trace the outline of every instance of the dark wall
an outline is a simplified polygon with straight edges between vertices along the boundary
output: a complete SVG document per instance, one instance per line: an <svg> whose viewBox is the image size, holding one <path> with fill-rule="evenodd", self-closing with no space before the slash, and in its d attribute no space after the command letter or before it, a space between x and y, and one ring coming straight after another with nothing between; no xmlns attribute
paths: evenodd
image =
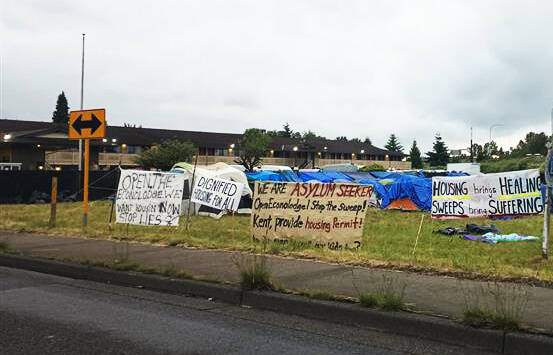
<svg viewBox="0 0 553 355"><path fill-rule="evenodd" d="M26 146L19 145L15 146L12 146L12 151L11 158L12 162L17 163L22 163L21 170L37 170L38 165L44 163L44 151L39 148L32 146Z"/></svg>
<svg viewBox="0 0 553 355"><path fill-rule="evenodd" d="M74 171L23 171L0 171L0 203L33 203L42 201L46 202L50 202L51 182L53 176L58 176L58 201L82 200L82 172ZM104 199L114 194L117 188L120 173L118 168L110 171L91 171L89 178L89 199L92 200Z"/></svg>

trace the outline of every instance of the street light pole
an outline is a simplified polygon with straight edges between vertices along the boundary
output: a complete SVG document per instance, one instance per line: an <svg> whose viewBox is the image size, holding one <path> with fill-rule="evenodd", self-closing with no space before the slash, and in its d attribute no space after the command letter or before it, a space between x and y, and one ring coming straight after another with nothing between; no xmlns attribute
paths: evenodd
<svg viewBox="0 0 553 355"><path fill-rule="evenodd" d="M491 137L492 132L492 128L500 126L505 126L502 124L494 124L490 126L489 135L488 155L491 159L491 149L492 135Z"/></svg>

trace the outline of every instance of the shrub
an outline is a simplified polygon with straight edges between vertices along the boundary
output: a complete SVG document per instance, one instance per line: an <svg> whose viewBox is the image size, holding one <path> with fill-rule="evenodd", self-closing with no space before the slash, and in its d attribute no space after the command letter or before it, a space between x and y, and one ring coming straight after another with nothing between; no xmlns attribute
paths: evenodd
<svg viewBox="0 0 553 355"><path fill-rule="evenodd" d="M382 166L378 164L370 164L372 165L363 166L359 171L363 172L378 171L385 171L386 169Z"/></svg>

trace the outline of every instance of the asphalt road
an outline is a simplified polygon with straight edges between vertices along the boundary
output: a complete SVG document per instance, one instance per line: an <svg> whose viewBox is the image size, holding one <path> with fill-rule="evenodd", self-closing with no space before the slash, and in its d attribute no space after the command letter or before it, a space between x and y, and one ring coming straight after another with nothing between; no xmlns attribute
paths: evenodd
<svg viewBox="0 0 553 355"><path fill-rule="evenodd" d="M370 330L351 327L259 310L234 306L207 299L159 293L137 288L128 288L0 267L0 354L169 354L406 354L485 354L483 352Z"/></svg>

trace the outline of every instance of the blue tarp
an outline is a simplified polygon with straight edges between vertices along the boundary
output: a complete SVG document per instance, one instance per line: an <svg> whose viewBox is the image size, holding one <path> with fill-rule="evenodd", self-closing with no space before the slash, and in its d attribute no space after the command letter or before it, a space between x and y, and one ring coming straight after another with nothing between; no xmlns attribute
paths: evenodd
<svg viewBox="0 0 553 355"><path fill-rule="evenodd" d="M394 200L402 198L409 198L422 210L430 210L432 197L431 189L432 187L431 178L418 177L413 175L396 172L344 173L335 171L313 172L298 172L297 177L294 172L288 171L275 172L269 171L258 171L254 172L245 172L249 180L280 181L319 181L323 183L328 183L338 180L344 180L362 184L371 184L381 200L381 208L386 208ZM391 182L386 184L380 183L380 179L391 180Z"/></svg>
<svg viewBox="0 0 553 355"><path fill-rule="evenodd" d="M333 179L333 181L336 180L353 181L353 179L345 173L337 171L324 171L323 173L327 175L329 177Z"/></svg>
<svg viewBox="0 0 553 355"><path fill-rule="evenodd" d="M432 182L431 178L422 178L406 174L399 174L393 178L395 179L393 183L384 185L375 179L365 179L358 181L360 184L371 184L381 200L381 208L386 208L394 200L402 198L410 198L417 206L421 210L431 210L432 192Z"/></svg>
<svg viewBox="0 0 553 355"><path fill-rule="evenodd" d="M258 181L256 180L265 181L272 181L295 182L303 182L293 171L278 171L278 172L263 170L265 171L244 172L249 180Z"/></svg>
<svg viewBox="0 0 553 355"><path fill-rule="evenodd" d="M374 176L369 172L361 172L349 173L349 172L345 174L347 175L355 181L353 182L357 182L364 179L374 179Z"/></svg>
<svg viewBox="0 0 553 355"><path fill-rule="evenodd" d="M291 182L302 182L302 180L292 171L279 171L278 173L281 177L282 181Z"/></svg>
<svg viewBox="0 0 553 355"><path fill-rule="evenodd" d="M328 183L333 182L337 180L352 182L353 180L351 177L344 173L336 171L306 172L300 171L297 176L303 181L309 181L316 180L324 183Z"/></svg>
<svg viewBox="0 0 553 355"><path fill-rule="evenodd" d="M298 172L298 177L303 181L309 181L314 180L319 181L325 183L329 183L333 181L334 180L331 176L327 175L327 172Z"/></svg>
<svg viewBox="0 0 553 355"><path fill-rule="evenodd" d="M378 171L372 171L371 173L375 178L380 179L393 179L401 176L404 175L404 174L396 172Z"/></svg>
<svg viewBox="0 0 553 355"><path fill-rule="evenodd" d="M253 172L245 172L246 176L247 176L248 180L252 180L257 181L257 180L264 181L285 181L287 180L282 180L282 177L278 173L270 171L255 171Z"/></svg>

